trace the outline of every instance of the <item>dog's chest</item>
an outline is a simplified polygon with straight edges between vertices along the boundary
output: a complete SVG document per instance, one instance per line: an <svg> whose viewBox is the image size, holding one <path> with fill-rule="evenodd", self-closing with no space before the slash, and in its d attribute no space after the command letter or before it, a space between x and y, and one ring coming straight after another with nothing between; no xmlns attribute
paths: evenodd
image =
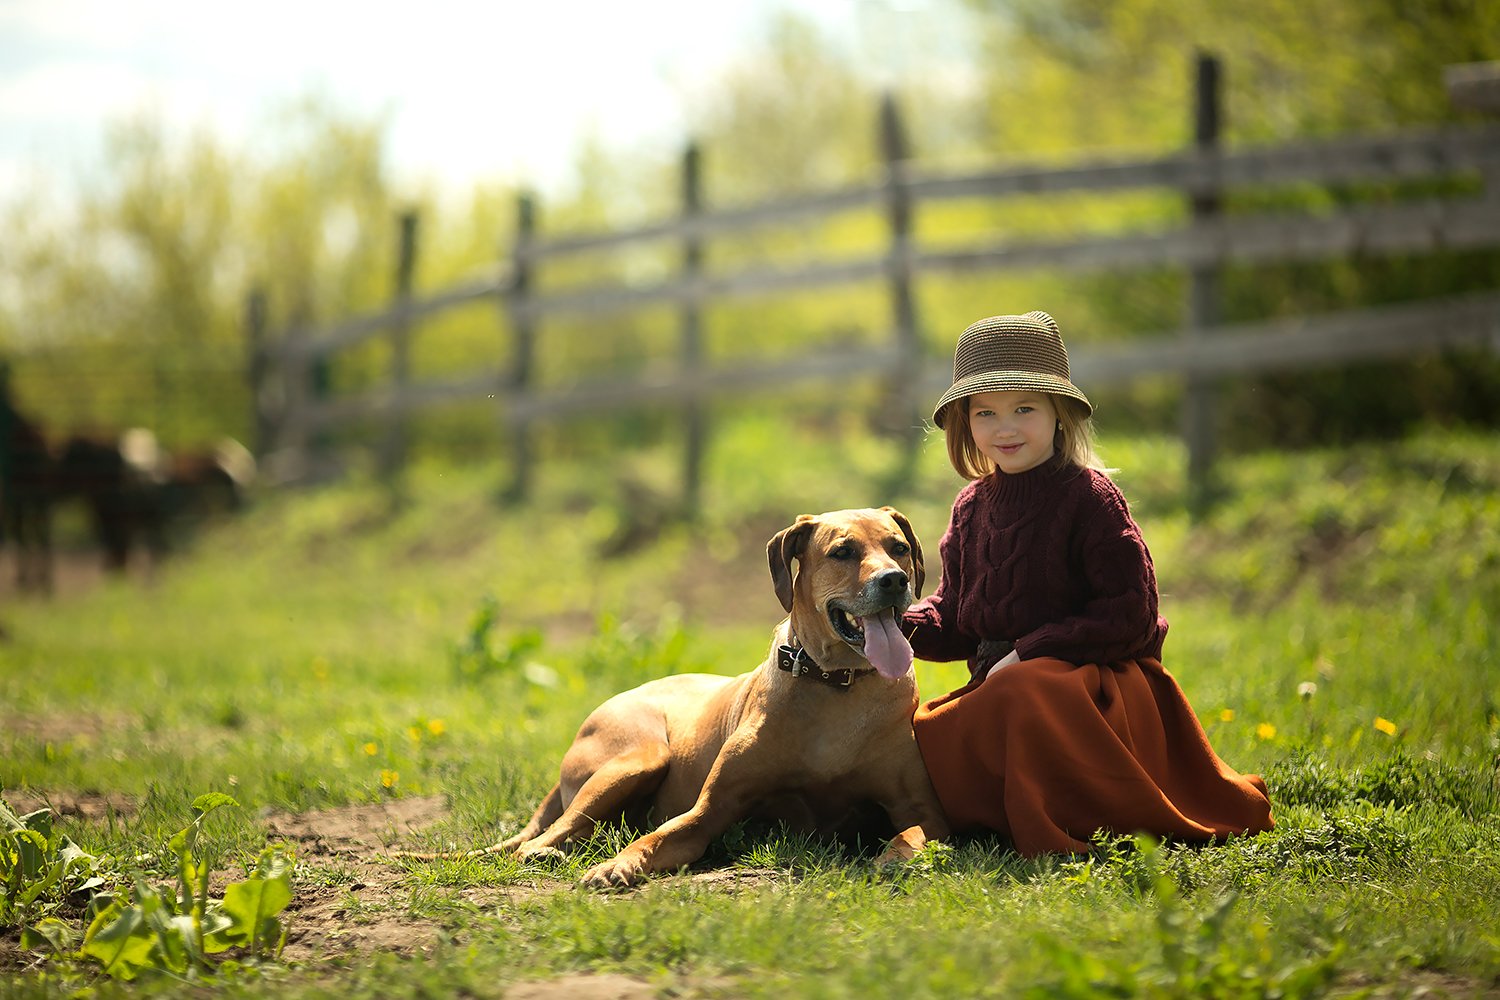
<svg viewBox="0 0 1500 1000"><path fill-rule="evenodd" d="M815 711L786 712L777 719L773 732L764 733L759 748L769 762L775 760L775 768L788 785L799 786L822 782L835 782L874 766L887 756L885 752L895 739L899 740L902 724L909 725L900 711L858 712Z"/></svg>

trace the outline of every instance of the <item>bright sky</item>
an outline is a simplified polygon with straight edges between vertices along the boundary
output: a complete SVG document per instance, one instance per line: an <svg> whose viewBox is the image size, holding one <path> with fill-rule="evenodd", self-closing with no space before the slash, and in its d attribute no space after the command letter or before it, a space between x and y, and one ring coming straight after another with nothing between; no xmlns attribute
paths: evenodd
<svg viewBox="0 0 1500 1000"><path fill-rule="evenodd" d="M341 109L390 115L389 151L399 179L436 181L464 190L480 179L519 180L543 187L563 182L583 136L593 134L612 148L684 141L688 96L759 45L775 12L789 9L815 21L852 54L891 34L890 25L918 22L937 0L434 0L400 4L382 0L261 0L253 4L208 0L0 0L0 204L9 203L41 179L67 191L98 169L107 123L145 108L181 130L204 124L235 145L253 145L256 130L277 107L313 92L327 96Z"/></svg>

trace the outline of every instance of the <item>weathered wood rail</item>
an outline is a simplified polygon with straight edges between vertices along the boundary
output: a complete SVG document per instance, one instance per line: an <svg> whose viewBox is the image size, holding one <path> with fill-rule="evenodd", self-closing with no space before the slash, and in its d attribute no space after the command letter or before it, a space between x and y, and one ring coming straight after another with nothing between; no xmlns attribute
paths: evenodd
<svg viewBox="0 0 1500 1000"><path fill-rule="evenodd" d="M687 423L683 494L696 503L706 438L705 403L732 394L778 391L810 381L882 377L897 387L915 430L924 403L949 382L948 359L923 352L913 286L927 275L1024 270L1081 272L1181 267L1190 277L1182 327L1113 346L1081 344L1072 350L1075 372L1090 387L1175 372L1187 381L1184 424L1192 480L1201 485L1212 466L1213 378L1486 345L1500 351L1500 292L1262 323L1221 325L1218 276L1227 265L1317 261L1360 255L1415 254L1500 247L1500 125L1450 126L1229 151L1219 144L1217 63L1206 57L1199 62L1195 145L1173 155L1042 168L1006 166L957 174L926 170L909 156L894 103L887 97L881 112L882 175L869 183L752 206L719 208L703 204L696 147L683 157L681 214L630 229L543 237L537 230L532 199L519 199L516 242L493 276L420 297L410 294L411 259L416 249L415 218L402 219L402 282L388 308L322 329L295 329L269 340L263 299L253 297L249 313L254 387L262 449L304 453L319 431L355 421L382 421L388 429L381 467L394 475L405 453L405 415L444 403L491 396L513 439L511 494L525 495L532 477L531 427L578 412L619 410L664 403L681 407ZM883 349L800 354L795 362L715 364L703 354L701 313L709 304L868 282L886 283L893 321ZM1051 239L986 239L959 246L925 247L913 236L912 219L918 208L947 201L1135 191L1174 191L1190 207L1181 219L1151 230ZM532 376L546 321L569 316L605 317L663 303L676 308L679 348L645 373L553 387L538 386ZM858 210L884 213L889 239L863 256L709 272L703 250L713 240ZM411 382L404 347L417 323L478 300L496 302L509 321L508 362L447 380ZM1319 213L1223 211L1224 200L1239 191L1288 186L1436 180L1468 193L1348 204ZM538 291L539 270L578 254L621 253L663 243L681 247L677 273L653 282ZM358 395L319 399L311 389L314 367L373 337L393 338L390 383Z"/></svg>

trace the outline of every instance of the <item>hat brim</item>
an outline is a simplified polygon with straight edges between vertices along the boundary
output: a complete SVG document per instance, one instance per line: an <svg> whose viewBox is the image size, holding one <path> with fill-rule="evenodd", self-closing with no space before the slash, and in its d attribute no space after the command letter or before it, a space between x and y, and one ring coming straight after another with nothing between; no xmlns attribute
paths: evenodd
<svg viewBox="0 0 1500 1000"><path fill-rule="evenodd" d="M944 428L943 413L950 402L978 393L997 391L1036 391L1068 397L1082 404L1086 415L1091 415L1093 407L1085 395L1069 381L1043 373L1024 371L985 371L973 374L956 382L947 390L934 407L933 421L940 428Z"/></svg>

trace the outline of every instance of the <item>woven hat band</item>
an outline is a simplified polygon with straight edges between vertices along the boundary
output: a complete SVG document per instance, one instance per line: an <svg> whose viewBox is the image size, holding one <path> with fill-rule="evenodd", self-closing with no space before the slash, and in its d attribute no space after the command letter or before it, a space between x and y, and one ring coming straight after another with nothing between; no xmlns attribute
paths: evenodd
<svg viewBox="0 0 1500 1000"><path fill-rule="evenodd" d="M944 424L943 411L950 402L979 392L998 391L1037 391L1066 396L1078 400L1091 414L1092 406L1085 395L1071 382L1067 352L1055 320L1044 312L1035 311L1020 315L993 316L973 323L962 334L955 350L953 384L934 408L933 420L941 428Z"/></svg>

